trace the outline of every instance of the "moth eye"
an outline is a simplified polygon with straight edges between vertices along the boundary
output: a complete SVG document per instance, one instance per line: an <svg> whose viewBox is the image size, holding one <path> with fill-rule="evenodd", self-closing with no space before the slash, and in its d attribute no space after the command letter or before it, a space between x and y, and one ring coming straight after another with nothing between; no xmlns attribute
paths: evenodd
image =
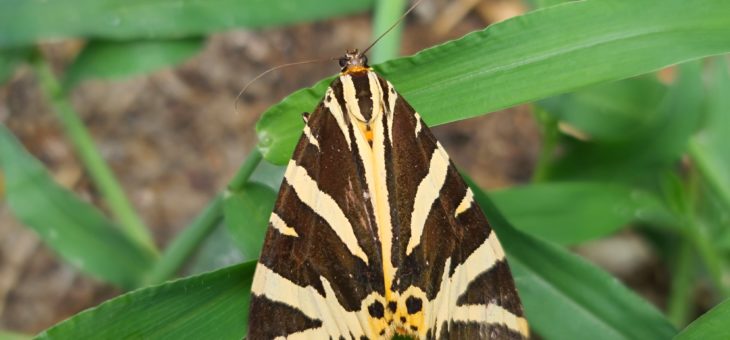
<svg viewBox="0 0 730 340"><path fill-rule="evenodd" d="M341 67L345 67L347 64L347 58L340 58L339 60L339 64Z"/></svg>
<svg viewBox="0 0 730 340"><path fill-rule="evenodd" d="M406 307L409 314L414 314L422 310L422 299L411 296L406 301Z"/></svg>

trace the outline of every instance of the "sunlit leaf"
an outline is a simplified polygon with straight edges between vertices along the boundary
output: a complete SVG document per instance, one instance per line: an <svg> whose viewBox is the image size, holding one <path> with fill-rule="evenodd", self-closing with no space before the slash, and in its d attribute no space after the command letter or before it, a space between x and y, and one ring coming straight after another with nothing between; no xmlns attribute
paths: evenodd
<svg viewBox="0 0 730 340"><path fill-rule="evenodd" d="M376 70L393 84L431 126L476 116L484 113L570 91L589 85L621 79L652 71L671 64L730 51L730 3L723 0L688 2L684 0L636 0L632 1L579 1L539 10L495 24L482 31L472 33L460 39L421 52L414 56L391 61L376 66ZM292 152L303 125L299 116L302 112L311 112L322 97L326 86L322 82L312 89L299 90L266 112L257 125L261 150L269 161L284 165Z"/></svg>
<svg viewBox="0 0 730 340"><path fill-rule="evenodd" d="M41 333L36 339L132 339L136 338L157 339L198 339L241 340L246 333L249 295L249 291L256 262L250 262L198 276L177 280L157 286L137 290L118 297L76 315Z"/></svg>

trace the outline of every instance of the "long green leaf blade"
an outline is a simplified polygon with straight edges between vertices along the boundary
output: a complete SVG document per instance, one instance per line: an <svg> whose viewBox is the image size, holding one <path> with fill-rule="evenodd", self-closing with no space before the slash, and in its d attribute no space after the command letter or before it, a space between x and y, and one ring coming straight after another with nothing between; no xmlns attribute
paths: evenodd
<svg viewBox="0 0 730 340"><path fill-rule="evenodd" d="M708 95L708 104L707 113L703 123L703 127L699 133L694 136L690 143L690 153L706 180L721 199L726 208L730 208L730 153L727 148L730 143L730 75L727 58L717 58L713 65L713 83Z"/></svg>
<svg viewBox="0 0 730 340"><path fill-rule="evenodd" d="M36 231L43 240L66 260L85 272L123 287L133 287L151 265L153 259L149 252L132 241L91 205L78 199L74 194L56 184L47 173L42 165L24 150L22 146L6 128L0 124L0 168L4 172L7 202L13 214L27 226Z"/></svg>
<svg viewBox="0 0 730 340"><path fill-rule="evenodd" d="M652 71L671 64L730 51L730 2L719 0L692 2L681 0L637 0L633 1L579 1L535 11L491 26L483 31L475 32L460 39L421 52L414 56L395 60L376 66L377 71L392 82L429 124L436 125L471 117L514 105L570 91L587 85L616 80ZM311 111L325 92L321 84L313 89L298 91L267 111L257 126L261 149L267 160L283 165L292 153L295 141L303 126L298 116L304 111Z"/></svg>
<svg viewBox="0 0 730 340"><path fill-rule="evenodd" d="M547 240L562 244L574 244L606 236L621 229L633 221L671 221L674 217L658 198L648 192L620 185L597 182L547 182L500 190L490 193L493 202L511 223L518 229Z"/></svg>
<svg viewBox="0 0 730 340"><path fill-rule="evenodd" d="M202 39L192 39L168 40L146 40L119 42L107 41L92 41L87 44L65 74L64 84L67 88L74 85L84 79L91 78L114 79L150 72L166 66L170 66L183 61L200 50L202 46Z"/></svg>
<svg viewBox="0 0 730 340"><path fill-rule="evenodd" d="M678 334L674 339L677 340L724 340L730 338L730 327L727 326L730 319L730 300L726 300L697 319Z"/></svg>
<svg viewBox="0 0 730 340"><path fill-rule="evenodd" d="M246 333L249 295L249 291L256 262L249 262L193 277L178 280L128 293L85 311L41 333L36 339L221 339L241 340Z"/></svg>
<svg viewBox="0 0 730 340"><path fill-rule="evenodd" d="M677 332L661 313L623 286L613 277L563 249L527 235L514 229L482 191L473 185L476 200L484 211L496 231L507 253L508 260L511 268L531 326L545 339L669 339Z"/></svg>
<svg viewBox="0 0 730 340"><path fill-rule="evenodd" d="M296 1L286 0L175 0L60 0L40 1L6 0L0 2L0 47L29 45L40 39L71 37L87 37L117 40L177 38L195 36L237 27L247 27L251 28L281 25L314 20L365 10L371 7L373 0L300 0Z"/></svg>

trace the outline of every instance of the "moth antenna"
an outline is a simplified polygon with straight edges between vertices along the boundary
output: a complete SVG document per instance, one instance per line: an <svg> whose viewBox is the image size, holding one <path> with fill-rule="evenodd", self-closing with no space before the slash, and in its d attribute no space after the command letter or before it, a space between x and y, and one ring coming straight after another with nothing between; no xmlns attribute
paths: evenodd
<svg viewBox="0 0 730 340"><path fill-rule="evenodd" d="M418 0L414 2L414 3L397 21L384 32L376 39L366 48L360 53L360 56L364 55L368 51L380 40L391 31L405 19L408 15L411 12L419 5L422 0Z"/></svg>
<svg viewBox="0 0 730 340"><path fill-rule="evenodd" d="M269 73L283 68L300 65L307 64L329 61L334 59L316 59L314 60L309 60L289 63L278 65L267 70L261 73L247 83L237 95L234 100L234 109L237 115L239 114L238 107L239 100L242 96L252 84L261 78Z"/></svg>

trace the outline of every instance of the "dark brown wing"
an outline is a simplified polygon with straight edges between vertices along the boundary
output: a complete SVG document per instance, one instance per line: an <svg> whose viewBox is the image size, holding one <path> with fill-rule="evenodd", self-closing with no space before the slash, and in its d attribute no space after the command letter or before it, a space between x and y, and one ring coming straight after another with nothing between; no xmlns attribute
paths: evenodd
<svg viewBox="0 0 730 340"><path fill-rule="evenodd" d="M331 87L325 98L311 115L288 166L270 222L262 252L254 279L250 309L248 339L273 339L277 337L309 339L346 338L366 336L373 338L368 320L367 308L377 296L383 296L383 281L379 246L372 218L372 207L363 196L366 191L356 144L350 142L354 132L342 112L333 112L341 108ZM336 88L337 80L331 85Z"/></svg>
<svg viewBox="0 0 730 340"><path fill-rule="evenodd" d="M392 85L381 79L391 96L396 96L393 111L391 154L388 172L390 190L396 193L391 201L395 209L394 238L399 241L393 244L392 261L397 270L392 287L398 299L394 320L406 319L401 327L427 339L522 339L528 337L527 323L523 316L523 309L501 246L481 210L473 200L472 194L443 149L425 124L409 104L392 89Z"/></svg>

